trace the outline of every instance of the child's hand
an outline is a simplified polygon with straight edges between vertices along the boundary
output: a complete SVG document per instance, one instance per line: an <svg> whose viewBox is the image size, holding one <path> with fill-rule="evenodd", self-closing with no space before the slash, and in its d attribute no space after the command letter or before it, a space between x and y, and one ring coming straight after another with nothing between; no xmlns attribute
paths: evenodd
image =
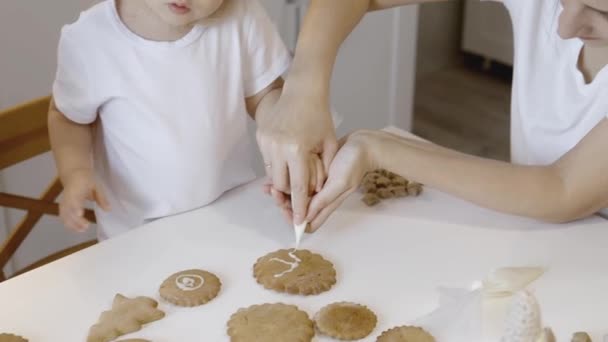
<svg viewBox="0 0 608 342"><path fill-rule="evenodd" d="M309 191L309 195L311 196L321 191L327 178L322 160L319 155L313 154L309 167L310 173ZM293 211L290 194L283 193L274 187L270 179L270 182L264 185L264 192L267 194L272 196L276 203L282 210L286 218L289 222L293 222Z"/></svg>
<svg viewBox="0 0 608 342"><path fill-rule="evenodd" d="M103 210L110 211L110 205L100 188L95 182L91 170L77 170L72 173L66 182L61 201L59 205L60 211L60 218L66 227L77 232L81 232L86 231L91 224L84 218L85 204L87 200L96 202Z"/></svg>

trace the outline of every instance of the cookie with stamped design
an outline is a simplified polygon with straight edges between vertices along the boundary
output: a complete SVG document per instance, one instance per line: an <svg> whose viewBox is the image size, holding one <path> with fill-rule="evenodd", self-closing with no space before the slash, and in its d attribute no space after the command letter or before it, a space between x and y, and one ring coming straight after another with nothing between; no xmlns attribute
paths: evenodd
<svg viewBox="0 0 608 342"><path fill-rule="evenodd" d="M217 276L207 271L196 269L191 269L176 273L167 278L162 284L159 291L162 298L167 301L175 305L185 307L190 307L202 305L207 303L213 299L219 294L221 287L221 282Z"/></svg>

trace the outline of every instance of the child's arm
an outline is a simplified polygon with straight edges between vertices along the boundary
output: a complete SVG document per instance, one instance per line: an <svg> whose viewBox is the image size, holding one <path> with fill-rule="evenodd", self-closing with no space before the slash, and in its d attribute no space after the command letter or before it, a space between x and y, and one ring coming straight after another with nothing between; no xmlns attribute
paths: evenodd
<svg viewBox="0 0 608 342"><path fill-rule="evenodd" d="M282 78L278 78L266 88L251 97L246 98L246 107L249 114L256 122L267 119L271 113L277 101L281 94L284 82Z"/></svg>
<svg viewBox="0 0 608 342"><path fill-rule="evenodd" d="M60 178L64 187L64 192L60 204L60 216L63 222L68 228L79 231L85 230L90 225L84 218L84 208L86 200L94 200L103 210L109 210L109 205L101 190L95 183L92 161L92 126L88 124L84 125L73 122L57 109L53 99L49 110L48 123L51 145Z"/></svg>

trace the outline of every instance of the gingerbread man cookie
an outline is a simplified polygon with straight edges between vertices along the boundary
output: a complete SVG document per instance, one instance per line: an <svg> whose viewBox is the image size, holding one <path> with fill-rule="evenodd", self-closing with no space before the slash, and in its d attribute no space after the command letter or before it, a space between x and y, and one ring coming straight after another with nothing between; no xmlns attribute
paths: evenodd
<svg viewBox="0 0 608 342"><path fill-rule="evenodd" d="M157 309L158 303L151 298L145 297L128 298L117 293L113 302L111 310L102 313L98 323L91 327L87 342L107 342L112 341L120 336L140 330L145 324L162 319L165 315L163 311Z"/></svg>

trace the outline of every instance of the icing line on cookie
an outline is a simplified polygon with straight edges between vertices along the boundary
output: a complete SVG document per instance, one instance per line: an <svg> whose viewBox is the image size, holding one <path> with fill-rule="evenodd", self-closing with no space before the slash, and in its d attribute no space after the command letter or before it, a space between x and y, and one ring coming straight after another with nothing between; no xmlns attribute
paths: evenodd
<svg viewBox="0 0 608 342"><path fill-rule="evenodd" d="M185 291L193 291L203 286L204 282L204 278L199 275L193 274L184 274L177 277L175 281L176 285L180 290ZM197 284L197 280L200 282Z"/></svg>
<svg viewBox="0 0 608 342"><path fill-rule="evenodd" d="M290 266L290 269L274 275L275 279L283 276L286 274L291 272L296 269L299 265L301 261L295 254L296 249L291 249L293 250L287 254L294 260L290 262L277 258L273 258L269 260L272 261L277 261L285 264Z"/></svg>

